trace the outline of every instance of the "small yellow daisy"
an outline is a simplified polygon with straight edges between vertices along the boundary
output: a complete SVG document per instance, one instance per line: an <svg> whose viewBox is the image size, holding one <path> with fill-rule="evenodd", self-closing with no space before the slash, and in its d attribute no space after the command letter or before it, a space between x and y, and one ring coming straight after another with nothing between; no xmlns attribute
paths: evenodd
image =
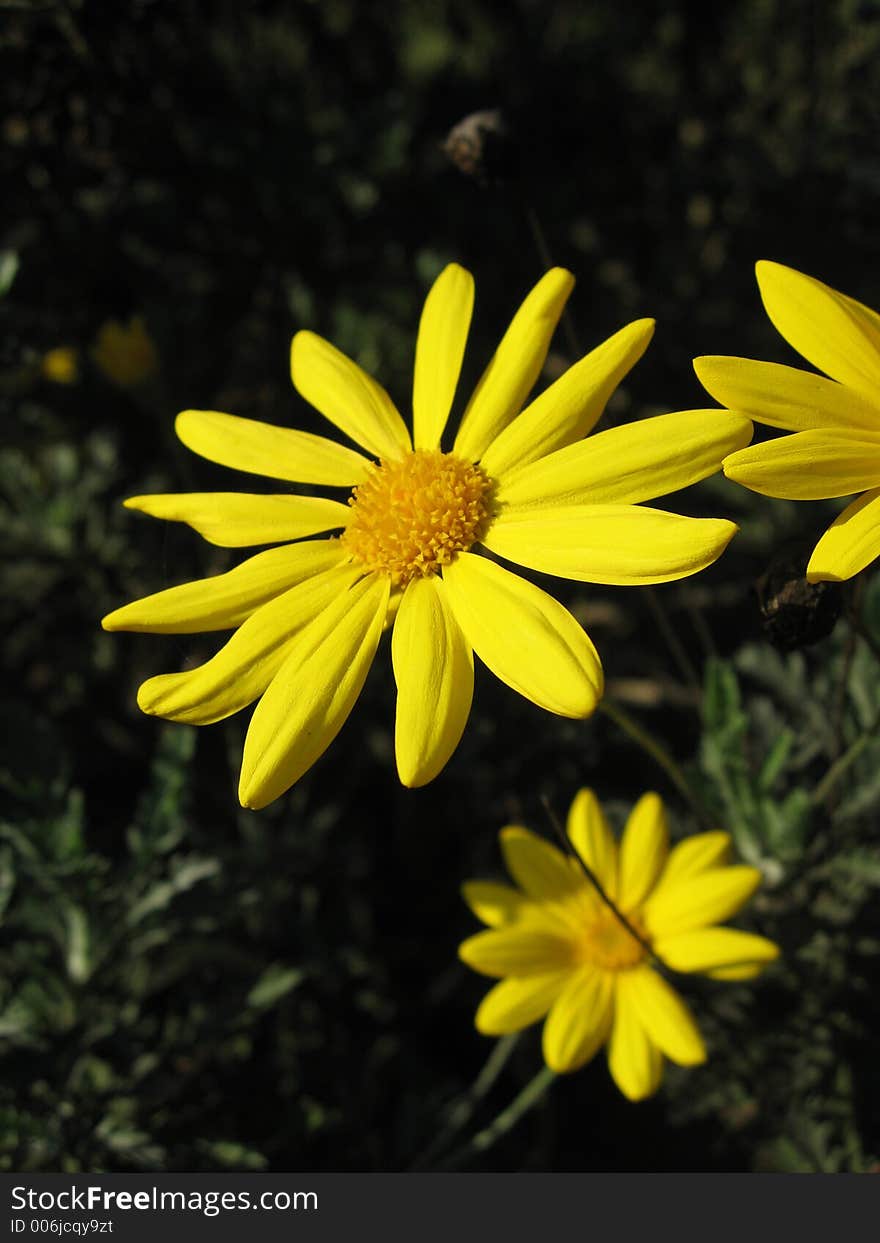
<svg viewBox="0 0 880 1243"><path fill-rule="evenodd" d="M652 1095L660 1085L664 1057L688 1067L706 1060L705 1045L690 1010L652 963L651 954L674 971L701 973L718 979L741 980L753 977L778 956L778 946L764 937L717 925L740 909L758 887L762 875L756 868L728 864L731 838L720 830L692 836L670 849L663 802L654 792L643 795L629 816L619 849L593 792L582 788L570 808L566 830L572 845L624 918L625 924L602 898L577 862L525 828L514 826L501 830L500 841L505 863L518 888L487 882L467 882L462 891L471 910L490 928L463 942L458 953L465 963L482 974L501 979L484 998L476 1013L477 1030L492 1037L516 1032L544 1018L543 1051L548 1068L560 1074L581 1068L606 1044L611 1074L623 1094L634 1101Z"/></svg>
<svg viewBox="0 0 880 1243"><path fill-rule="evenodd" d="M395 742L399 777L406 786L421 786L438 774L458 744L471 707L475 653L498 678L545 710L574 719L590 716L603 692L603 674L595 647L571 614L554 598L476 549L549 574L595 583L638 584L675 580L702 569L718 558L737 528L729 521L684 517L638 504L714 474L725 454L749 441L752 424L738 415L715 411L673 413L606 431L584 441L617 384L643 353L653 332L653 320L636 320L600 345L522 409L543 367L550 340L574 281L564 269L548 271L520 307L470 399L450 450L441 445L459 377L473 307L473 279L455 263L441 273L426 298L416 345L412 435L385 390L331 344L307 330L292 339L292 382L303 396L364 452L316 435L210 411L185 411L176 418L177 435L191 450L221 465L292 482L348 489L348 503L316 496L215 493L141 496L126 501L129 508L190 525L209 541L229 548L278 543L223 575L171 588L112 612L103 622L106 629L179 633L235 629L213 660L191 671L152 678L140 688L138 703L148 713L199 725L220 720L258 700L244 748L239 795L244 806L261 808L285 792L329 746L356 702L384 629L393 624L391 655L397 687Z"/></svg>
<svg viewBox="0 0 880 1243"><path fill-rule="evenodd" d="M99 370L113 383L123 388L136 387L152 377L158 369L158 356L155 345L142 317L135 315L125 325L113 319L106 321L100 328L92 352L92 358Z"/></svg>
<svg viewBox="0 0 880 1243"><path fill-rule="evenodd" d="M776 263L761 260L755 267L764 307L777 330L806 360L830 377L778 364L735 357L701 357L693 361L698 377L708 392L723 405L761 423L795 433L741 449L724 459L724 474L757 493L786 499L813 500L863 493L843 510L816 545L806 570L809 582L849 580L880 555L880 316L867 307L804 274Z"/></svg>
<svg viewBox="0 0 880 1243"><path fill-rule="evenodd" d="M77 350L70 346L60 346L52 349L43 355L40 365L42 376L51 383L68 386L76 383L79 378L79 355Z"/></svg>

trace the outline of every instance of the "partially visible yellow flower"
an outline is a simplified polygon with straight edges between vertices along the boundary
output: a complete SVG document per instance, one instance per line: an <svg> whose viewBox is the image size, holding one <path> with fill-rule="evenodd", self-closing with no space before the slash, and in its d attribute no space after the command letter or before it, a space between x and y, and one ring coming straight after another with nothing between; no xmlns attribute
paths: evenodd
<svg viewBox="0 0 880 1243"><path fill-rule="evenodd" d="M78 351L72 346L61 346L52 349L43 355L40 366L41 373L45 379L52 383L69 386L76 383L79 377L79 358Z"/></svg>
<svg viewBox="0 0 880 1243"><path fill-rule="evenodd" d="M755 266L764 307L777 330L806 360L830 377L778 364L735 357L702 357L693 361L699 379L716 401L757 421L795 433L739 450L723 460L725 475L763 495L796 500L815 500L863 493L843 510L819 541L806 568L808 581L847 581L880 555L880 316L867 307L808 276L777 263L762 260Z"/></svg>
<svg viewBox="0 0 880 1243"><path fill-rule="evenodd" d="M215 657L195 670L152 678L139 689L138 702L147 713L196 724L215 722L259 700L247 732L239 792L243 805L260 809L285 792L323 753L344 723L360 693L384 628L393 622L391 657L398 692L395 737L398 774L406 786L422 786L439 773L459 743L471 707L475 653L497 677L537 705L561 716L584 719L594 710L603 690L602 667L593 644L571 614L546 592L477 551L477 546L519 565L578 581L635 585L680 579L717 559L737 528L729 521L683 517L639 504L713 474L727 452L749 441L751 423L719 410L673 413L605 431L585 441L618 383L641 356L653 333L653 320L634 321L593 350L523 409L543 365L555 327L574 282L569 272L553 268L532 290L515 316L465 410L450 451L440 447L458 384L475 293L471 274L453 263L441 273L427 296L416 343L412 434L385 390L346 356L310 331L293 337L292 380L301 394L364 452L315 435L215 412L185 410L176 421L177 435L191 450L223 466L298 483L345 488L348 504L318 496L217 493L135 497L125 504L155 517L188 523L211 542L228 547L278 543L224 575L167 590L117 610L103 620L104 628L176 633L236 629ZM336 529L342 535L303 540Z"/></svg>
<svg viewBox="0 0 880 1243"><path fill-rule="evenodd" d="M643 795L629 816L619 849L592 790L580 790L568 815L567 833L572 845L639 937L635 936L601 898L576 861L525 828L514 826L501 830L500 841L506 865L518 888L487 882L467 882L462 891L471 910L490 928L461 943L460 958L478 972L501 979L484 998L476 1013L477 1030L492 1037L516 1032L544 1018L543 1054L549 1069L561 1074L581 1068L606 1044L609 1068L620 1090L633 1101L652 1095L660 1085L664 1057L688 1067L706 1060L705 1045L689 1008L653 964L645 945L670 969L728 980L751 979L778 956L778 946L761 936L717 925L740 909L761 883L758 869L728 863L730 840L726 832L707 832L685 839L670 850L663 802L654 792Z"/></svg>
<svg viewBox="0 0 880 1243"><path fill-rule="evenodd" d="M91 355L98 369L112 382L121 387L135 387L152 377L158 369L158 356L155 345L141 316L135 314L126 325L112 319L107 321L100 328Z"/></svg>

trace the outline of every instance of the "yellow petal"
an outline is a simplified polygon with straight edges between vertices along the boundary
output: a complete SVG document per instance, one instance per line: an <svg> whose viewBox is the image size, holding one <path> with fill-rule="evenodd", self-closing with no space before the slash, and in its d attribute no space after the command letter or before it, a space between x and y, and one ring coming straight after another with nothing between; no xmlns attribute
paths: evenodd
<svg viewBox="0 0 880 1243"><path fill-rule="evenodd" d="M627 988L623 972L616 982L613 1023L608 1046L609 1069L620 1091L631 1101L646 1099L657 1091L662 1080L663 1060L659 1048L651 1041L633 1003L631 990Z"/></svg>
<svg viewBox="0 0 880 1243"><path fill-rule="evenodd" d="M717 968L748 967L760 969L779 957L779 947L767 938L739 930L721 927L709 927L656 939L653 947L663 963L673 970L685 972L710 972Z"/></svg>
<svg viewBox="0 0 880 1243"><path fill-rule="evenodd" d="M412 581L407 587L395 622L392 640L392 662L398 691L395 726L395 747L399 778L406 787L417 787L426 784L440 772L458 745L469 715L473 692L473 656L446 601L444 584L437 578L423 578Z"/></svg>
<svg viewBox="0 0 880 1243"><path fill-rule="evenodd" d="M337 540L318 540L272 548L257 554L226 573L168 588L116 609L102 620L103 629L110 631L119 630L183 634L229 629L238 625L264 603L297 584L340 563L344 555Z"/></svg>
<svg viewBox="0 0 880 1243"><path fill-rule="evenodd" d="M569 971L563 971L522 978L510 977L495 985L483 999L476 1013L475 1025L482 1034L493 1036L506 1035L523 1029L543 1018L569 979Z"/></svg>
<svg viewBox="0 0 880 1243"><path fill-rule="evenodd" d="M603 690L602 668L594 646L579 625L563 606L538 588L483 557L466 552L443 570L450 605L466 638L479 657L498 678L536 704L561 716L584 718L594 710Z"/></svg>
<svg viewBox="0 0 880 1243"><path fill-rule="evenodd" d="M510 826L500 831L500 841L507 871L528 897L539 902L552 902L562 899L583 887L583 880L571 865L571 861L552 845L527 829L519 826Z"/></svg>
<svg viewBox="0 0 880 1243"><path fill-rule="evenodd" d="M524 895L510 886L493 882L471 881L462 885L462 896L473 913L484 923L491 927L497 927L512 922L520 916L528 903Z"/></svg>
<svg viewBox="0 0 880 1243"><path fill-rule="evenodd" d="M550 1069L557 1073L567 1073L579 1069L592 1058L608 1037L611 1023L613 989L611 975L583 966L570 980L553 1004L543 1028L542 1045L545 1062Z"/></svg>
<svg viewBox="0 0 880 1243"><path fill-rule="evenodd" d="M680 1065L691 1066L700 1064L706 1060L706 1049L696 1023L689 1009L671 986L651 966L641 965L618 975L618 989L627 993L636 1015L646 1030L648 1037L666 1057Z"/></svg>
<svg viewBox="0 0 880 1243"><path fill-rule="evenodd" d="M735 357L706 356L694 359L694 367L700 381L713 398L721 404L764 424L794 431L838 428L863 429L880 433L880 402L875 395L863 395L851 388L811 372L773 363Z"/></svg>
<svg viewBox="0 0 880 1243"><path fill-rule="evenodd" d="M757 278L766 311L777 330L808 361L834 379L875 395L880 387L880 318L870 309L813 278L774 262L760 261L756 266Z"/></svg>
<svg viewBox="0 0 880 1243"><path fill-rule="evenodd" d="M815 430L796 433L742 449L724 460L724 475L762 495L798 500L812 500L844 496L880 485L880 439L872 441L859 432Z"/></svg>
<svg viewBox="0 0 880 1243"><path fill-rule="evenodd" d="M567 820L567 834L575 849L597 878L607 894L613 899L617 894L618 849L601 807L593 791L585 788L580 790L572 803Z"/></svg>
<svg viewBox="0 0 880 1243"><path fill-rule="evenodd" d="M397 459L412 448L409 434L401 417L386 391L355 363L324 339L311 332L304 331L296 334L291 345L291 372L294 385L302 396L349 437L379 458Z"/></svg>
<svg viewBox="0 0 880 1243"><path fill-rule="evenodd" d="M654 937L666 937L722 922L734 914L747 902L762 881L759 869L741 865L708 869L697 874L679 878L676 882L660 885L644 904L642 914L647 929Z"/></svg>
<svg viewBox="0 0 880 1243"><path fill-rule="evenodd" d="M346 721L366 678L380 638L389 594L388 578L369 575L336 600L296 637L283 664L255 709L245 742L239 793L241 805L259 810L289 789L325 751Z"/></svg>
<svg viewBox="0 0 880 1243"><path fill-rule="evenodd" d="M413 396L414 442L416 448L435 449L439 447L457 387L471 319L474 299L474 282L470 273L457 264L449 264L435 281L426 299L421 317L416 347Z"/></svg>
<svg viewBox="0 0 880 1243"><path fill-rule="evenodd" d="M370 462L353 450L320 436L218 412L187 410L178 415L175 424L176 435L190 450L215 463L241 471L294 482L351 487L362 481Z"/></svg>
<svg viewBox="0 0 880 1243"><path fill-rule="evenodd" d="M845 581L857 574L880 555L880 488L875 488L861 496L845 508L820 539L809 561L806 578L811 582L824 581Z"/></svg>
<svg viewBox="0 0 880 1243"><path fill-rule="evenodd" d="M718 830L693 835L677 843L670 852L658 887L682 880L701 871L727 863L731 855L731 838L728 833Z"/></svg>
<svg viewBox="0 0 880 1243"><path fill-rule="evenodd" d="M553 334L574 284L572 273L560 268L552 268L533 288L515 315L486 370L477 385L465 411L454 445L455 453L471 461L477 461L500 432L517 415L541 373Z"/></svg>
<svg viewBox="0 0 880 1243"><path fill-rule="evenodd" d="M503 513L495 519L482 541L487 548L503 557L528 568L574 580L615 585L642 585L677 580L704 569L719 557L738 528L728 520L685 517L642 506L618 505L582 505Z"/></svg>
<svg viewBox="0 0 880 1243"><path fill-rule="evenodd" d="M574 961L575 947L568 938L532 925L527 926L517 924L478 933L464 941L459 947L459 956L467 965L481 973L492 977L540 975L570 969Z"/></svg>
<svg viewBox="0 0 880 1243"><path fill-rule="evenodd" d="M499 481L496 497L503 510L522 510L534 506L639 502L677 491L719 471L723 457L749 443L753 425L741 416L718 410L697 410L657 416L601 432L519 469Z"/></svg>
<svg viewBox="0 0 880 1243"><path fill-rule="evenodd" d="M610 396L622 379L643 354L653 334L654 320L643 319L626 326L571 367L553 384L543 392L497 436L483 455L482 464L488 474L497 479L516 468L527 464L585 436L599 419Z"/></svg>
<svg viewBox="0 0 880 1243"><path fill-rule="evenodd" d="M651 791L641 796L629 815L621 841L619 862L618 901L623 911L630 911L639 906L654 886L662 870L668 854L669 838L665 811L660 796Z"/></svg>
<svg viewBox="0 0 880 1243"><path fill-rule="evenodd" d="M338 596L343 595L358 576L358 571L345 566L315 576L289 590L253 613L211 660L193 670L154 677L143 683L138 692L138 706L146 713L192 724L207 724L223 719L251 703L262 694L282 665L296 635Z"/></svg>
<svg viewBox="0 0 880 1243"><path fill-rule="evenodd" d="M237 493L190 493L186 494L160 494L129 498L124 506L164 520L185 522L210 542L223 547L240 547L292 540L345 526L350 516L350 508L330 499L289 495L264 495Z"/></svg>

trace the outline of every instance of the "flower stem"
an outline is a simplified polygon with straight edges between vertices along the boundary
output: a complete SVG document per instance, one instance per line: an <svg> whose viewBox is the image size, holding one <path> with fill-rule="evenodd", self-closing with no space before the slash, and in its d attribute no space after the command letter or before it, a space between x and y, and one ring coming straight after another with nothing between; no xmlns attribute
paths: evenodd
<svg viewBox="0 0 880 1243"><path fill-rule="evenodd" d="M605 698L599 705L599 709L608 717L662 768L702 822L711 825L712 818L692 790L680 767L665 747L618 705L613 704Z"/></svg>
<svg viewBox="0 0 880 1243"><path fill-rule="evenodd" d="M496 1142L513 1129L520 1119L541 1100L556 1077L555 1073L545 1066L525 1086L506 1109L484 1128L475 1134L470 1141L445 1161L440 1168L444 1170L450 1170L490 1149Z"/></svg>
<svg viewBox="0 0 880 1243"><path fill-rule="evenodd" d="M880 712L870 724L829 768L812 792L811 801L814 805L818 805L825 801L836 785L863 751L880 727Z"/></svg>
<svg viewBox="0 0 880 1243"><path fill-rule="evenodd" d="M686 683L700 695L702 691L700 680L695 668L677 634L671 622L664 604L654 588L649 586L644 589L645 598L672 657Z"/></svg>
<svg viewBox="0 0 880 1243"><path fill-rule="evenodd" d="M446 1122L425 1151L416 1158L411 1167L412 1171L428 1168L438 1154L470 1121L479 1105L488 1094L509 1060L519 1039L520 1032L502 1037L495 1043L485 1063L471 1087L448 1106Z"/></svg>

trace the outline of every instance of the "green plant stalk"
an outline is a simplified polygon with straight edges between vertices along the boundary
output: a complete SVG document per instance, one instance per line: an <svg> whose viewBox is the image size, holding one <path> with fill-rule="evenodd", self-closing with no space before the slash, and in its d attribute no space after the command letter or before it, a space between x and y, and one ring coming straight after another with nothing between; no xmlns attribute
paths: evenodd
<svg viewBox="0 0 880 1243"><path fill-rule="evenodd" d="M605 699L600 702L599 709L607 716L644 751L651 757L666 774L685 799L702 822L711 825L712 818L692 790L682 770L665 747L618 705Z"/></svg>
<svg viewBox="0 0 880 1243"><path fill-rule="evenodd" d="M539 1103L556 1077L555 1072L544 1066L525 1086L506 1109L484 1128L475 1134L469 1142L450 1157L440 1168L447 1170L456 1168L460 1163L473 1158L489 1150L500 1139L512 1130L516 1125L533 1107Z"/></svg>

